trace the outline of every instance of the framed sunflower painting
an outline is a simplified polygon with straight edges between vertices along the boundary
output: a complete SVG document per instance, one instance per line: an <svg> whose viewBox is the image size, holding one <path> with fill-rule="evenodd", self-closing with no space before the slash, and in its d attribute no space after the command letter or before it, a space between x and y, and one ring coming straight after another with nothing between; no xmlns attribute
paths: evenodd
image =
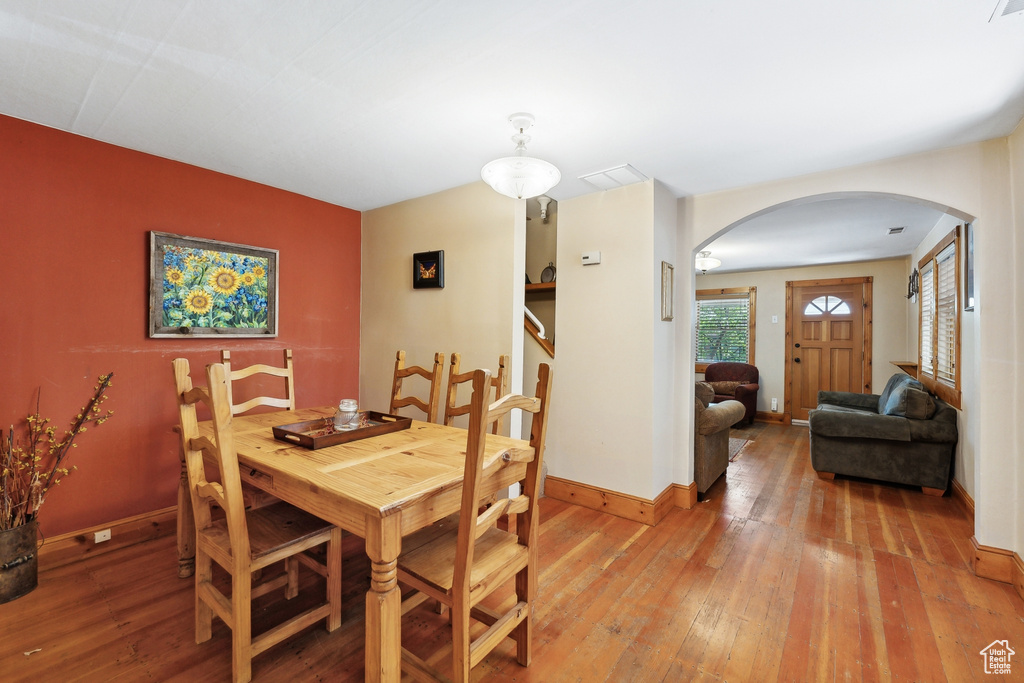
<svg viewBox="0 0 1024 683"><path fill-rule="evenodd" d="M151 231L150 337L190 337L208 336L231 337L272 337L277 335L277 305L278 251L224 242Z"/></svg>

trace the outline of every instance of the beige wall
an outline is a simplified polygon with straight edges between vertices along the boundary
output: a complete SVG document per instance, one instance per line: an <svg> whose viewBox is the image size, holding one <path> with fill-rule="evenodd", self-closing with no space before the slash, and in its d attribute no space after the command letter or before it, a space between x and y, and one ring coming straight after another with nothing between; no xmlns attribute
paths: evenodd
<svg viewBox="0 0 1024 683"><path fill-rule="evenodd" d="M696 289L714 289L726 287L756 287L755 348L755 364L759 369L760 381L757 410L769 413L771 397L778 397L779 413L783 410L785 393L786 323L786 281L852 277L872 277L873 333L871 391L878 393L893 373L898 371L889 361L911 359L908 335L909 309L913 307L905 297L909 267L908 258L855 263L736 273L697 275ZM772 315L779 321L772 323Z"/></svg>
<svg viewBox="0 0 1024 683"><path fill-rule="evenodd" d="M521 345L522 321L515 314L516 289L521 303L523 278L513 274L522 271L525 248L516 242L516 202L497 194L481 182L362 213L362 267L363 277L361 315L360 404L375 409L388 409L395 351L405 349L408 364L429 365L435 352L462 353L463 368L487 367L494 371L499 354L513 354L517 332ZM441 289L413 290L412 285L412 253L444 249L445 287ZM330 297L345 294L328 292L323 315L330 315ZM409 416L422 417L418 410L407 409ZM515 268L518 253L519 269Z"/></svg>
<svg viewBox="0 0 1024 683"><path fill-rule="evenodd" d="M680 227L679 260L692 259L699 248L743 218L778 205L818 195L849 192L890 193L923 200L957 210L963 217L974 218L977 302L971 334L976 344L972 357L962 359L965 368L977 368L977 387L1019 386L1022 330L1015 299L1022 291L1021 247L1015 233L1024 228L1018 207L1016 217L1011 209L1011 146L1017 173L1012 183L1019 203L1024 193L1020 179L1022 165L1019 131L1012 141L1002 139L680 200ZM968 394L963 418L975 460L962 465L975 471L976 536L981 544L1021 551L1021 527L1024 516L1024 488L1020 487L1023 398L1018 391L1008 398L1005 392L975 391ZM692 349L677 342L679 362L692 356ZM678 294L692 299L694 284L692 276L686 289ZM686 462L687 475L692 481L692 462ZM692 330L692 309L684 323ZM691 382L686 382L682 388L692 396Z"/></svg>
<svg viewBox="0 0 1024 683"><path fill-rule="evenodd" d="M1011 169L1012 217L1012 232L1006 246L1016 267L1015 273L1005 273L999 298L989 302L991 307L1010 312L1014 318L1011 329L1015 332L1011 340L1015 343L1013 364L1014 372L1010 378L1015 388L1015 396L1012 404L1014 424L1024 423L1024 393L1019 386L1022 376L1021 366L1024 362L1024 322L1021 309L1024 304L1024 232L1024 121L1009 138L1009 149ZM1014 544L1012 548L1020 555L1024 557L1024 512L1019 502L1024 495L1024 451L1019 430L1008 461L1012 469L1008 473L1008 479L1015 483L1017 498L1017 507L1010 509L1010 516L1015 522ZM995 294L991 286L985 291ZM983 304L979 300L975 308Z"/></svg>
<svg viewBox="0 0 1024 683"><path fill-rule="evenodd" d="M547 461L550 475L649 499L661 492L657 485L672 475L653 476L653 329L651 320L654 244L654 180L563 201L559 205L558 243L557 372L555 376L547 446ZM603 258L600 265L581 266L582 252L600 250Z"/></svg>

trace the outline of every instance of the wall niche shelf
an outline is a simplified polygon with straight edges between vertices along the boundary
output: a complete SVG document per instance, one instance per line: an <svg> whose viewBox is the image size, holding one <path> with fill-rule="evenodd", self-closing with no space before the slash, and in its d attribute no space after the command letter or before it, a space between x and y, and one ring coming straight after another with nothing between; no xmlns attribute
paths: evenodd
<svg viewBox="0 0 1024 683"><path fill-rule="evenodd" d="M555 282L548 282L546 283L530 283L525 285L525 290L527 293L544 292L554 292L556 284Z"/></svg>

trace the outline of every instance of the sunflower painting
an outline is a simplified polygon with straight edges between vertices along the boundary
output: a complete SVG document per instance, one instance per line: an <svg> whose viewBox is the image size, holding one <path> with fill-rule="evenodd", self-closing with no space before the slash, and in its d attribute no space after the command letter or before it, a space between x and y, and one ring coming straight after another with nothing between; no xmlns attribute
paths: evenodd
<svg viewBox="0 0 1024 683"><path fill-rule="evenodd" d="M150 335L171 337L208 335L229 336L276 336L276 297L277 251L162 233L152 232L151 246L152 260Z"/></svg>

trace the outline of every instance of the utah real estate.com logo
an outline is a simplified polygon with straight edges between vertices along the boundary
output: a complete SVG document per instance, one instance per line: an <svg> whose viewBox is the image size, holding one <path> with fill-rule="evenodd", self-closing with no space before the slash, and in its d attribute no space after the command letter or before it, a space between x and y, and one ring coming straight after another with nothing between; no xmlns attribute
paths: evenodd
<svg viewBox="0 0 1024 683"><path fill-rule="evenodd" d="M984 673L989 674L1011 674L1011 665L1010 658L1016 653L1009 645L1008 640L995 640L979 652L985 659Z"/></svg>

